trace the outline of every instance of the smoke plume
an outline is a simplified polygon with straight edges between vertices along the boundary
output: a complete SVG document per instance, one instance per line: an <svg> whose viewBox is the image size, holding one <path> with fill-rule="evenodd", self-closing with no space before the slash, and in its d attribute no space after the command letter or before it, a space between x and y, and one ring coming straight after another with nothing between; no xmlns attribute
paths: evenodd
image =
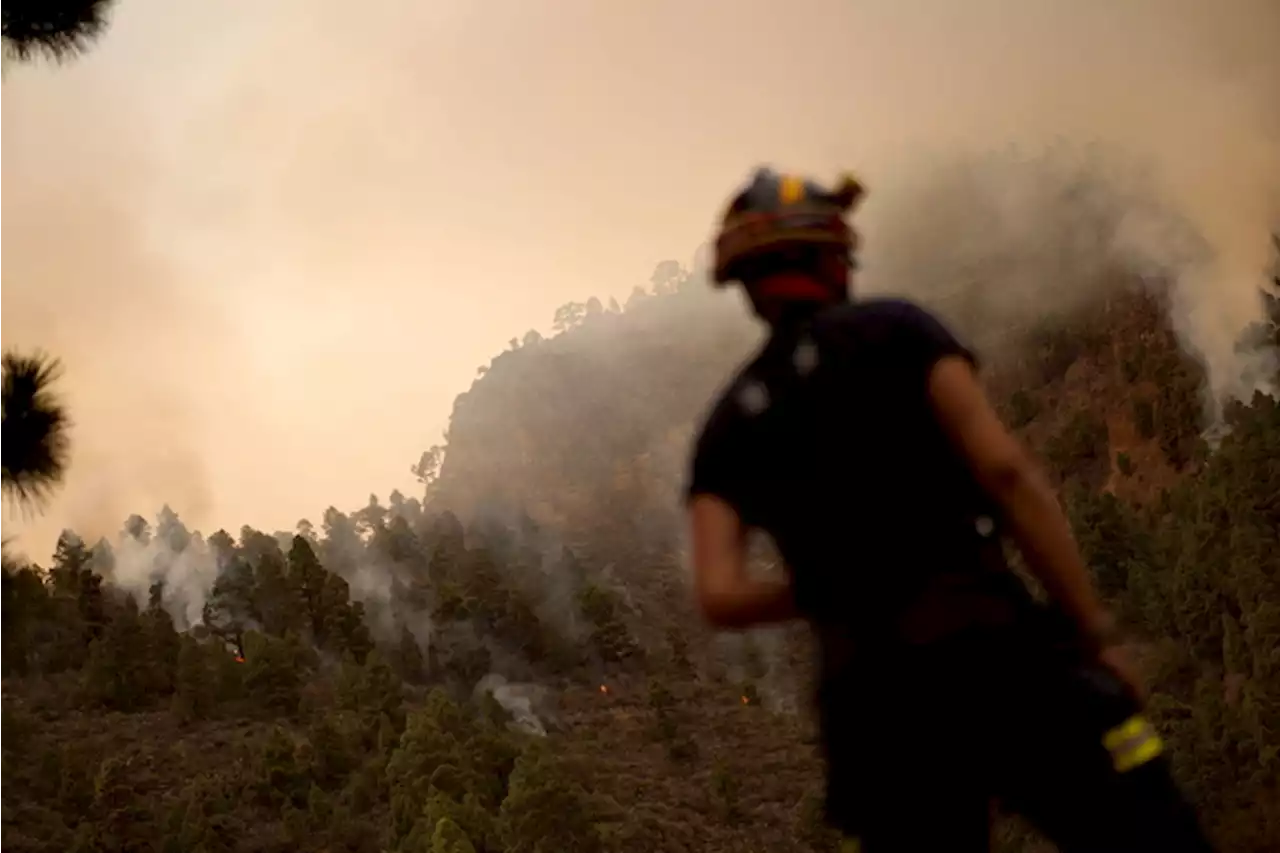
<svg viewBox="0 0 1280 853"><path fill-rule="evenodd" d="M1126 241L1164 265L1170 258L1148 225L1181 219L1200 244L1190 255L1179 245L1178 322L1223 392L1235 381L1234 336L1254 315L1280 192L1280 6L1272 0L1127 0L1086 4L1057 0L947 2L718 0L629 4L375 0L358 11L336 1L188 5L128 0L96 50L69 67L10 67L4 84L4 343L42 346L62 358L75 429L71 479L46 517L23 530L21 546L40 558L64 525L92 540L126 516L168 502L193 527L285 529L331 502L349 506L369 491L410 485L406 466L441 435L452 399L509 338L548 324L557 304L593 295L623 299L659 260L700 244L725 196L759 161L824 175L852 165L867 179L867 287L903 291L924 278L912 242L956 233L910 207L952 164L1016 146L1033 158L1058 141L1077 151L1096 143L1138 169L1171 218L1129 220ZM984 298L1005 313L1039 310L1017 275ZM978 189L996 199L1027 193L1013 170ZM940 207L963 226L966 199L952 195ZM1013 227L998 238L1032 245L1037 235ZM936 256L933 289L954 272Z"/></svg>

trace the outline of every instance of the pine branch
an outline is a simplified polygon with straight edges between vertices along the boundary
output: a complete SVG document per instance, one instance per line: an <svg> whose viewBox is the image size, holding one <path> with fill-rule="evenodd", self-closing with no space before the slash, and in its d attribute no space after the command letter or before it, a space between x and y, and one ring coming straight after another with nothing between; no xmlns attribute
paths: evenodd
<svg viewBox="0 0 1280 853"><path fill-rule="evenodd" d="M61 362L42 353L24 355L9 351L0 358L3 374L0 390L3 423L0 444L3 460L3 494L26 507L41 507L55 487L62 482L68 460L70 419L60 399L50 389L61 374Z"/></svg>
<svg viewBox="0 0 1280 853"><path fill-rule="evenodd" d="M59 63L81 56L104 32L108 24L108 14L115 0L5 0L0 12L4 49L8 55L20 61L28 61L39 53Z"/></svg>

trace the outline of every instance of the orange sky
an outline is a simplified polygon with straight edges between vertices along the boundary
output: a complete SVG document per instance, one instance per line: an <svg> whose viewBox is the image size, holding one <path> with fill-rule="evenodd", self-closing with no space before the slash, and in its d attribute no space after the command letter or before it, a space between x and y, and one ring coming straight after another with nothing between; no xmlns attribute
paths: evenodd
<svg viewBox="0 0 1280 853"><path fill-rule="evenodd" d="M623 297L663 259L690 257L727 194L760 161L825 175L854 166L869 180L867 267L874 270L876 205L921 167L957 151L1101 139L1146 160L1220 250L1222 262L1190 307L1205 347L1218 352L1247 315L1280 187L1280 12L1273 0L1115 0L1106 3L976 0L647 0L643 3L548 0L370 0L357 6L332 0L221 1L121 0L110 32L88 57L62 68L9 67L3 87L3 344L45 346L66 361L64 388L76 421L75 456L68 484L43 518L25 529L9 514L4 529L39 559L64 524L90 535L115 531L130 512L152 513L166 500L193 526L285 528L331 504L354 508L372 492L414 488L408 467L444 430L453 398L511 337L548 324L558 304L591 295Z"/></svg>

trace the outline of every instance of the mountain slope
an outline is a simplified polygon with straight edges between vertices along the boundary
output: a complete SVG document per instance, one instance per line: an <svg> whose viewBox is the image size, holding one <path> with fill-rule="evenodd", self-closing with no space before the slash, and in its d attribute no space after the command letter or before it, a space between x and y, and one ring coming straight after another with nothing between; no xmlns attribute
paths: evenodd
<svg viewBox="0 0 1280 853"><path fill-rule="evenodd" d="M807 707L812 651L804 627L717 637L692 612L681 546L678 493L689 436L708 399L759 334L726 303L669 269L657 293L634 298L624 312L586 304L561 311L562 334L505 352L458 402L440 468L425 465L426 501L395 494L349 513L333 508L291 533L196 534L165 508L153 526L134 516L119 541L90 546L68 531L46 566L3 566L4 845L16 850L377 850L490 853L501 851L835 850L815 818L821 776ZM1108 282L1047 318L982 333L993 395L1010 422L1045 460L1104 593L1139 636L1153 689L1152 710L1171 745L1176 769L1225 850L1255 852L1280 848L1280 614L1280 405L1264 395L1229 406L1214 449L1204 437L1204 373L1173 332L1165 289L1150 277L1108 273ZM539 686L556 700L530 705L475 688L488 673ZM1243 345L1256 348L1280 342L1280 300ZM1016 826L1002 828L1001 851L1033 851L1037 842ZM517 723L525 712L538 715L550 731L541 738ZM938 306L963 329L966 313L953 301ZM757 562L778 570L765 544Z"/></svg>

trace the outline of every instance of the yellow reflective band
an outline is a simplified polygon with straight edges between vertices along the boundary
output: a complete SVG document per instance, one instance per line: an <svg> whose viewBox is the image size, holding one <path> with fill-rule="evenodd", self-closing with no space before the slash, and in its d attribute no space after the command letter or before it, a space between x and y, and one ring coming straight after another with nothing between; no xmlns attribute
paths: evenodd
<svg viewBox="0 0 1280 853"><path fill-rule="evenodd" d="M1104 746L1111 753L1113 765L1117 771L1123 773L1145 764L1161 754L1163 747L1161 740L1148 721L1142 715L1136 715L1108 732L1103 737Z"/></svg>
<svg viewBox="0 0 1280 853"><path fill-rule="evenodd" d="M787 175L780 178L779 191L779 198L784 205L793 204L803 199L805 195L804 181L799 177L792 175Z"/></svg>
<svg viewBox="0 0 1280 853"><path fill-rule="evenodd" d="M1121 773L1127 772L1148 762L1160 755L1163 749L1163 744L1159 737L1154 732L1141 743L1130 750L1122 754L1113 755L1113 763L1117 771Z"/></svg>
<svg viewBox="0 0 1280 853"><path fill-rule="evenodd" d="M1150 726L1142 715L1135 715L1106 733L1103 739L1104 745L1109 751L1113 751L1123 746L1125 742L1130 740L1140 735L1145 731L1149 730Z"/></svg>

